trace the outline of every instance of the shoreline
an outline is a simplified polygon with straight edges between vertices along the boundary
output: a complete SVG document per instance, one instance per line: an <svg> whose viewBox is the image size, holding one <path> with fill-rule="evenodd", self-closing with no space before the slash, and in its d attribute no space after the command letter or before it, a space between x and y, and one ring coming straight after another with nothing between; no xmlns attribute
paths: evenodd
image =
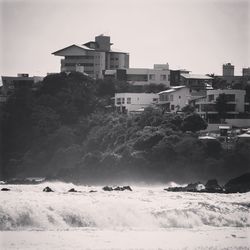
<svg viewBox="0 0 250 250"><path fill-rule="evenodd" d="M202 227L204 228L186 229L175 229L175 228L164 230L147 230L149 231L123 229L123 230L99 230L92 229L60 231L1 231L0 234L2 249L7 250L14 250L19 249L32 250L30 249L43 250L58 249L62 250L66 249L87 250L105 250L112 249L120 250L131 249L135 250L174 249L200 249L198 250L207 249L240 249L245 250L249 249L250 237L250 228L223 227L219 228L213 227Z"/></svg>

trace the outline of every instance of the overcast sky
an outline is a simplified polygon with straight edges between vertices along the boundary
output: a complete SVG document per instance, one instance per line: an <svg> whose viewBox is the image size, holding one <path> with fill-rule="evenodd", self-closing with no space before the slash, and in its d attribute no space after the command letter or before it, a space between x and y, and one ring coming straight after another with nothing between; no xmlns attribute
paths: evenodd
<svg viewBox="0 0 250 250"><path fill-rule="evenodd" d="M102 34L112 36L110 41L114 43L113 47L130 53L130 67L152 67L154 63L169 63L171 69L177 69L184 68L190 70L194 73L212 73L221 74L223 63L230 62L235 65L235 71L237 75L241 74L242 67L250 67L250 0L140 0L0 0L0 75L14 75L27 72L33 75L44 75L48 72L60 72L60 58L50 54L55 51L75 43L81 44L93 39L97 35Z"/></svg>

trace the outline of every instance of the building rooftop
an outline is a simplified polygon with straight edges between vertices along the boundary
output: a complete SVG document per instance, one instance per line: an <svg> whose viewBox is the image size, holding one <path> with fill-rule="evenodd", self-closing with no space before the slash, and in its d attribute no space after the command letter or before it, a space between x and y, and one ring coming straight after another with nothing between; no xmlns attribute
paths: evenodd
<svg viewBox="0 0 250 250"><path fill-rule="evenodd" d="M175 92L179 90L180 89L187 87L185 86L175 86L170 89L159 92L158 94L169 93Z"/></svg>
<svg viewBox="0 0 250 250"><path fill-rule="evenodd" d="M182 73L181 76L187 79L200 79L209 80L214 78L204 75L194 74L190 74Z"/></svg>
<svg viewBox="0 0 250 250"><path fill-rule="evenodd" d="M93 50L91 51L96 50L91 48L90 48L84 45L74 44L69 46L68 46L64 48L54 52L52 54L56 55L61 52L63 52L63 51L68 49L72 47L77 47L84 50Z"/></svg>

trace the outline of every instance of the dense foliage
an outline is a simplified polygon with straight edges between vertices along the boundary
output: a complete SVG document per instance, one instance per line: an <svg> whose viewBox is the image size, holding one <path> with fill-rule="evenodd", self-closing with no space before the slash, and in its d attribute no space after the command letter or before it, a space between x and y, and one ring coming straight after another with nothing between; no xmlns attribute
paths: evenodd
<svg viewBox="0 0 250 250"><path fill-rule="evenodd" d="M83 182L130 181L189 181L195 179L205 180L210 178L226 179L247 171L250 160L249 155L250 144L245 142L237 143L235 147L229 150L224 148L219 141L199 141L197 131L207 128L206 122L188 108L182 115L165 112L159 109L147 108L142 114L131 116L116 113L110 110L111 98L116 91L122 91L129 87L127 83L102 80L94 81L79 73L72 73L68 75L63 73L47 76L41 84L39 91L34 92L26 88L20 88L12 94L4 107L1 119L2 128L4 177L48 176Z"/></svg>

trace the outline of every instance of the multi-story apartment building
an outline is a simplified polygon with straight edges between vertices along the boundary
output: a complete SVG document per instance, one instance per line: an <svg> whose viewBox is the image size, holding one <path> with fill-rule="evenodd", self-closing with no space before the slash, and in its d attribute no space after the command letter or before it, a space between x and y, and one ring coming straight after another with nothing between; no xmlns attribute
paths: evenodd
<svg viewBox="0 0 250 250"><path fill-rule="evenodd" d="M144 109L145 108L158 103L158 94L152 93L116 93L115 96L115 104L116 110L123 113L136 112L143 111Z"/></svg>
<svg viewBox="0 0 250 250"><path fill-rule="evenodd" d="M52 53L57 56L62 56L65 58L61 60L61 72L67 72L78 71L87 74L93 78L103 78L103 71L108 69L127 68L129 67L129 54L125 52L112 51L111 47L110 38L109 36L100 35L95 37L95 41L91 41L80 45L74 44L65 48L64 48Z"/></svg>
<svg viewBox="0 0 250 250"><path fill-rule="evenodd" d="M126 69L106 70L104 73L104 77L107 78L112 78L123 81L126 81L135 86L141 86L149 84L162 84L166 87L170 87L170 76L169 65L167 64L155 64L153 69L143 68L130 68Z"/></svg>
<svg viewBox="0 0 250 250"><path fill-rule="evenodd" d="M210 123L217 122L220 120L219 113L216 107L216 101L219 96L223 94L225 94L226 100L226 116L225 118L229 119L238 118L238 117L240 113L244 113L249 111L249 103L246 102L245 98L246 92L245 90L227 89L215 89L213 90L209 90L207 91L207 95L197 100L196 101L196 111L204 118L208 120Z"/></svg>

